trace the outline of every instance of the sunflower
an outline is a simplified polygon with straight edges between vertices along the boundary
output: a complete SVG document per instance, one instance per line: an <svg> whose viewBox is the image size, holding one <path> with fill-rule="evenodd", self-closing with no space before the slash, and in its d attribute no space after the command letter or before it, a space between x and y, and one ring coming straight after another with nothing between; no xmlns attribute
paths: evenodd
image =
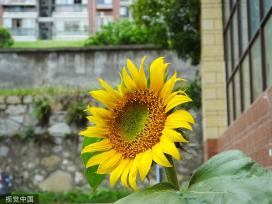
<svg viewBox="0 0 272 204"><path fill-rule="evenodd" d="M121 75L122 82L117 89L112 88L108 83L101 79L99 80L103 89L90 92L91 96L102 103L105 107L87 107L87 110L91 115L86 118L94 125L79 133L83 136L102 138L99 142L93 143L83 148L82 154L86 153L97 152L97 154L91 157L86 164L86 168L98 165L97 174L110 174L110 185L114 187L119 178L125 187L129 186L137 191L137 176L139 172L142 182L150 170L153 161L154 162L165 167L171 167L171 164L165 155L166 154L170 155L179 161L180 154L175 144L177 142L189 142L176 129L183 128L191 130L194 120L190 113L181 109L174 111L175 107L184 103L192 101L183 91L173 91L176 82L183 79L177 77L176 73L167 80L165 74L168 65L162 57L155 59L152 63L149 70L150 76L148 80L144 69L145 56L141 61L139 70L132 61L128 59L127 64L128 71L124 66Z"/></svg>

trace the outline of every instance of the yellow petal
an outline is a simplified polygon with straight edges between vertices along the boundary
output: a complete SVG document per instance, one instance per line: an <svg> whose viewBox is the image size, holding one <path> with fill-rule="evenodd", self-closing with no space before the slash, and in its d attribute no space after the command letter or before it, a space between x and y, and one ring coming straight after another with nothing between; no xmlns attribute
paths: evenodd
<svg viewBox="0 0 272 204"><path fill-rule="evenodd" d="M112 113L108 110L104 108L96 107L92 107L88 106L87 109L88 112L97 117L99 117L103 119L110 119L112 117Z"/></svg>
<svg viewBox="0 0 272 204"><path fill-rule="evenodd" d="M124 186L128 187L127 178L131 168L133 161L131 160L129 160L129 162L126 167L124 171L121 176L121 182L122 182Z"/></svg>
<svg viewBox="0 0 272 204"><path fill-rule="evenodd" d="M103 139L102 141L98 142L85 146L81 152L81 154L89 152L88 153L99 151L106 151L110 149L111 149L112 145L109 139Z"/></svg>
<svg viewBox="0 0 272 204"><path fill-rule="evenodd" d="M179 152L174 143L168 142L168 140L164 140L164 138L160 138L163 140L161 141L163 142L159 143L161 147L161 148L163 151L164 152L172 156L177 160L181 159L180 158L180 156Z"/></svg>
<svg viewBox="0 0 272 204"><path fill-rule="evenodd" d="M127 66L129 70L134 81L137 81L139 78L139 73L136 66L135 65L129 58L127 61Z"/></svg>
<svg viewBox="0 0 272 204"><path fill-rule="evenodd" d="M152 147L152 154L153 160L157 163L162 166L169 167L173 166L169 163L169 162L167 158L165 156L163 152L159 143L157 144L156 145Z"/></svg>
<svg viewBox="0 0 272 204"><path fill-rule="evenodd" d="M112 150L114 149L110 150L106 152L101 153L93 156L89 159L86 165L86 168L88 168L92 166L94 166L101 163L105 160L111 158L116 152L116 150Z"/></svg>
<svg viewBox="0 0 272 204"><path fill-rule="evenodd" d="M135 83L128 74L125 68L123 68L122 71L122 78L125 86L130 90L134 90L136 87Z"/></svg>
<svg viewBox="0 0 272 204"><path fill-rule="evenodd" d="M102 127L106 125L106 121L98 117L94 116L87 116L87 119L94 124L96 124L98 126Z"/></svg>
<svg viewBox="0 0 272 204"><path fill-rule="evenodd" d="M120 97L120 94L114 89L105 81L103 79L99 79L99 81L101 85L108 93L108 94L117 99L121 98Z"/></svg>
<svg viewBox="0 0 272 204"><path fill-rule="evenodd" d="M122 160L118 166L114 169L110 175L110 184L112 188L116 183L117 181L120 177L124 170L128 164L130 160L129 159L125 159L123 160Z"/></svg>
<svg viewBox="0 0 272 204"><path fill-rule="evenodd" d="M110 108L114 106L115 105L117 100L113 97L107 92L103 90L97 90L95 91L91 91L90 93L92 97L101 102L105 105Z"/></svg>
<svg viewBox="0 0 272 204"><path fill-rule="evenodd" d="M111 132L107 129L103 127L99 127L93 126L95 127L89 127L85 130L80 132L79 134L83 136L90 137L104 138L106 135L110 133Z"/></svg>
<svg viewBox="0 0 272 204"><path fill-rule="evenodd" d="M142 90L147 88L147 80L146 75L144 69L144 62L146 58L146 56L144 56L141 61L140 65L139 78L138 80L139 88L142 89Z"/></svg>
<svg viewBox="0 0 272 204"><path fill-rule="evenodd" d="M152 161L152 150L150 149L144 152L140 162L139 167L138 165L141 180L143 181L148 173L151 167Z"/></svg>
<svg viewBox="0 0 272 204"><path fill-rule="evenodd" d="M136 191L138 190L137 183L136 184L137 178L137 173L139 162L141 159L143 154L137 154L137 155L133 161L129 174L129 183L132 188Z"/></svg>
<svg viewBox="0 0 272 204"><path fill-rule="evenodd" d="M191 124L185 121L177 121L171 120L173 121L169 121L167 122L166 120L165 127L172 129L180 128L184 128L190 130L192 130L192 126L190 125Z"/></svg>
<svg viewBox="0 0 272 204"><path fill-rule="evenodd" d="M168 139L167 140L170 142L182 142L186 143L188 142L181 134L176 131L169 128L164 128L164 130L162 132L162 138Z"/></svg>
<svg viewBox="0 0 272 204"><path fill-rule="evenodd" d="M164 58L160 57L160 58L155 59L152 63L150 67L150 89L152 90L156 93L158 93L161 89L164 84L165 73L166 67L167 69L168 64L164 63Z"/></svg>
<svg viewBox="0 0 272 204"><path fill-rule="evenodd" d="M99 174L103 174L112 172L119 163L122 158L122 154L118 152L115 153L115 154L105 160L101 163L100 164L97 170L98 175Z"/></svg>
<svg viewBox="0 0 272 204"><path fill-rule="evenodd" d="M173 121L171 120L178 121L186 121L192 124L194 124L195 123L194 119L191 114L187 111L183 110L178 110L172 113L167 117L166 121Z"/></svg>
<svg viewBox="0 0 272 204"><path fill-rule="evenodd" d="M170 96L173 89L177 81L182 80L184 80L180 78L176 78L176 73L174 73L174 74L164 85L161 91L160 95L163 100L163 102L166 106L169 101L166 100L170 100L169 96Z"/></svg>
<svg viewBox="0 0 272 204"><path fill-rule="evenodd" d="M188 97L189 96L183 95L175 95L168 103L166 107L165 113L166 112L167 112L174 108L175 107L181 104L192 101L193 100Z"/></svg>

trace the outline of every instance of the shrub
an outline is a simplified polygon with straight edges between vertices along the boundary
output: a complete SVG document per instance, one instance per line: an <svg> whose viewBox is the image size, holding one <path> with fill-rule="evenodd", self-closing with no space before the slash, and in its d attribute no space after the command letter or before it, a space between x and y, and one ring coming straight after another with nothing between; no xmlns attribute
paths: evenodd
<svg viewBox="0 0 272 204"><path fill-rule="evenodd" d="M10 33L6 28L0 27L0 48L8 48L12 46L14 42Z"/></svg>
<svg viewBox="0 0 272 204"><path fill-rule="evenodd" d="M24 127L19 135L20 138L24 141L26 141L32 138L33 138L34 134L34 127L31 125L27 126Z"/></svg>
<svg viewBox="0 0 272 204"><path fill-rule="evenodd" d="M87 117L86 111L83 110L85 110L85 106L82 101L75 101L71 103L68 108L66 117L66 121L68 124L72 124L73 123L77 125L78 126L82 126L86 125L87 121L86 117Z"/></svg>
<svg viewBox="0 0 272 204"><path fill-rule="evenodd" d="M38 120L40 125L44 125L48 124L49 120L50 112L51 114L50 99L47 97L43 97L39 98L35 98L34 100L33 107L33 114Z"/></svg>
<svg viewBox="0 0 272 204"><path fill-rule="evenodd" d="M84 46L99 45L97 46L110 45L121 45L142 44L156 44L155 40L153 39L152 34L147 27L143 26L136 25L135 22L127 20L122 20L112 23L110 23L102 27L101 31L96 33L94 36L88 37L90 38L86 41Z"/></svg>

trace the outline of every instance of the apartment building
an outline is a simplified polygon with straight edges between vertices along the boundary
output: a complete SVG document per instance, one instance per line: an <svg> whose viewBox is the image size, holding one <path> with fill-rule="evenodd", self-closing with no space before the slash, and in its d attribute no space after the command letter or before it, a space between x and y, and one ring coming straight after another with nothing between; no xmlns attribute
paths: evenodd
<svg viewBox="0 0 272 204"><path fill-rule="evenodd" d="M132 3L132 0L0 0L0 24L10 30L13 36L16 41L34 41L38 39L77 40L86 38L90 35L100 30L101 26L120 18L131 18L131 13L128 6Z"/></svg>

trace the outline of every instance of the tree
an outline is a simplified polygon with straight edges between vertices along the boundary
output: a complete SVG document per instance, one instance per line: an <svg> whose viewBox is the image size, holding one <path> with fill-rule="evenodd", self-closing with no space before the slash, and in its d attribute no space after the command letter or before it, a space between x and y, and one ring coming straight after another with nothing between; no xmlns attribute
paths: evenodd
<svg viewBox="0 0 272 204"><path fill-rule="evenodd" d="M200 56L200 1L198 0L136 0L136 2L132 5L133 15L135 22L140 25L144 25L150 29L154 36L154 41L160 44L165 47L174 48L177 52L178 56L184 59L191 59L193 64L198 64Z"/></svg>
<svg viewBox="0 0 272 204"><path fill-rule="evenodd" d="M2 27L0 27L0 48L8 48L12 46L14 42L10 33L8 30Z"/></svg>

